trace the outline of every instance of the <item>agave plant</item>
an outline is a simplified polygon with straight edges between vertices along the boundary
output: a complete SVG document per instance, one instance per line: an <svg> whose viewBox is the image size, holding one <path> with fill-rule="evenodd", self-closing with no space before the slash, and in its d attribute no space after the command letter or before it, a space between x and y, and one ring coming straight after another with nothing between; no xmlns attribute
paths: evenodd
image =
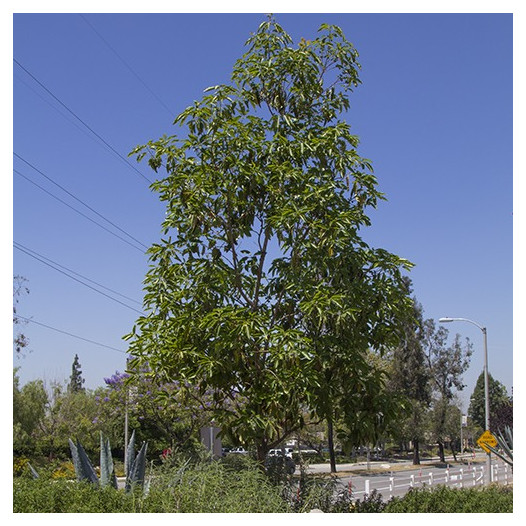
<svg viewBox="0 0 526 526"><path fill-rule="evenodd" d="M69 443L76 475L78 481L87 481L97 486L100 484L96 473L82 445L78 439L76 444L69 438Z"/></svg>
<svg viewBox="0 0 526 526"><path fill-rule="evenodd" d="M509 426L505 426L504 433L500 432L496 434L497 444L497 448L487 445L486 446L489 450L500 458L508 464L513 468L513 431Z"/></svg>
<svg viewBox="0 0 526 526"><path fill-rule="evenodd" d="M126 479L125 488L127 492L131 491L134 487L140 486L144 486L146 465L147 442L143 442L142 446L135 457L135 430L134 430L130 439L127 451L126 466Z"/></svg>
<svg viewBox="0 0 526 526"><path fill-rule="evenodd" d="M69 443L76 474L78 481L87 481L95 485L103 487L109 485L117 489L118 487L117 480L115 475L109 439L105 439L101 432L100 451L100 481L82 445L79 440L75 443L69 438ZM128 447L128 453L126 461L126 479L125 488L128 493L135 487L144 485L146 461L147 442L143 443L137 455L135 455L135 431L133 431Z"/></svg>

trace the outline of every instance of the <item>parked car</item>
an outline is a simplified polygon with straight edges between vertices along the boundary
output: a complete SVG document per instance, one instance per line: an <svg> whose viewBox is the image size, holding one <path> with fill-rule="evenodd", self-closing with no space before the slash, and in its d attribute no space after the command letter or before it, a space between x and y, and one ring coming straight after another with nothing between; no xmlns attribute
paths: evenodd
<svg viewBox="0 0 526 526"><path fill-rule="evenodd" d="M286 456L290 458L292 458L292 454L293 450L292 448L275 448L277 449L272 449L268 452L267 456Z"/></svg>
<svg viewBox="0 0 526 526"><path fill-rule="evenodd" d="M230 450L230 453L243 454L248 454L248 452L242 447L237 447Z"/></svg>

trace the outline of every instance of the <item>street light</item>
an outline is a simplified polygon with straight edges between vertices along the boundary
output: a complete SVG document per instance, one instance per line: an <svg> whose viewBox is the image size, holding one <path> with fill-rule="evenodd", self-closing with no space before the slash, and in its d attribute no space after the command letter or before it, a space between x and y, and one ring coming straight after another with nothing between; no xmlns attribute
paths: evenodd
<svg viewBox="0 0 526 526"><path fill-rule="evenodd" d="M489 432L490 426L489 385L488 368L487 343L487 332L486 328L471 320L464 318L455 318L446 317L438 319L440 323L447 323L457 321L464 321L472 324L478 327L482 331L484 339L484 379L485 401L485 430ZM491 462L491 453L487 452L487 463L488 479L490 483L492 481Z"/></svg>

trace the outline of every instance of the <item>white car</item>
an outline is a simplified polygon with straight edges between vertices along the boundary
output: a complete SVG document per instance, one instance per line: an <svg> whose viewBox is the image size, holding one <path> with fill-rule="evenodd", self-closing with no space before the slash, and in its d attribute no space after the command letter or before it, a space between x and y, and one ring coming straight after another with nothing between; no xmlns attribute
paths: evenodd
<svg viewBox="0 0 526 526"><path fill-rule="evenodd" d="M285 456L291 458L292 458L292 453L293 449L291 448L279 448L275 449L270 449L267 455L268 456Z"/></svg>
<svg viewBox="0 0 526 526"><path fill-rule="evenodd" d="M249 454L248 453L243 447L236 447L236 448L231 449L229 453L245 454Z"/></svg>

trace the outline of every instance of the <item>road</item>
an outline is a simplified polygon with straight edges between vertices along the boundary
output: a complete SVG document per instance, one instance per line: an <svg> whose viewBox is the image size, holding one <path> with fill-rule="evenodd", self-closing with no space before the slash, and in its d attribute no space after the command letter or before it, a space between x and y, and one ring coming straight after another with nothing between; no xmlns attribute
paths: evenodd
<svg viewBox="0 0 526 526"><path fill-rule="evenodd" d="M366 463L339 465L337 475L342 490L351 491L353 499L363 499L366 494L371 494L374 489L385 499L395 496L402 496L412 487L416 488L441 484L453 487L471 487L477 485L483 485L484 481L485 460L483 456L465 464L458 463L439 467L428 462L416 467L409 462L399 462L395 464L390 464L386 462L370 462L368 471ZM513 482L513 474L510 467L502 461L493 459L493 480L502 484L509 484ZM326 473L330 472L328 464L309 465L308 472L313 473Z"/></svg>

